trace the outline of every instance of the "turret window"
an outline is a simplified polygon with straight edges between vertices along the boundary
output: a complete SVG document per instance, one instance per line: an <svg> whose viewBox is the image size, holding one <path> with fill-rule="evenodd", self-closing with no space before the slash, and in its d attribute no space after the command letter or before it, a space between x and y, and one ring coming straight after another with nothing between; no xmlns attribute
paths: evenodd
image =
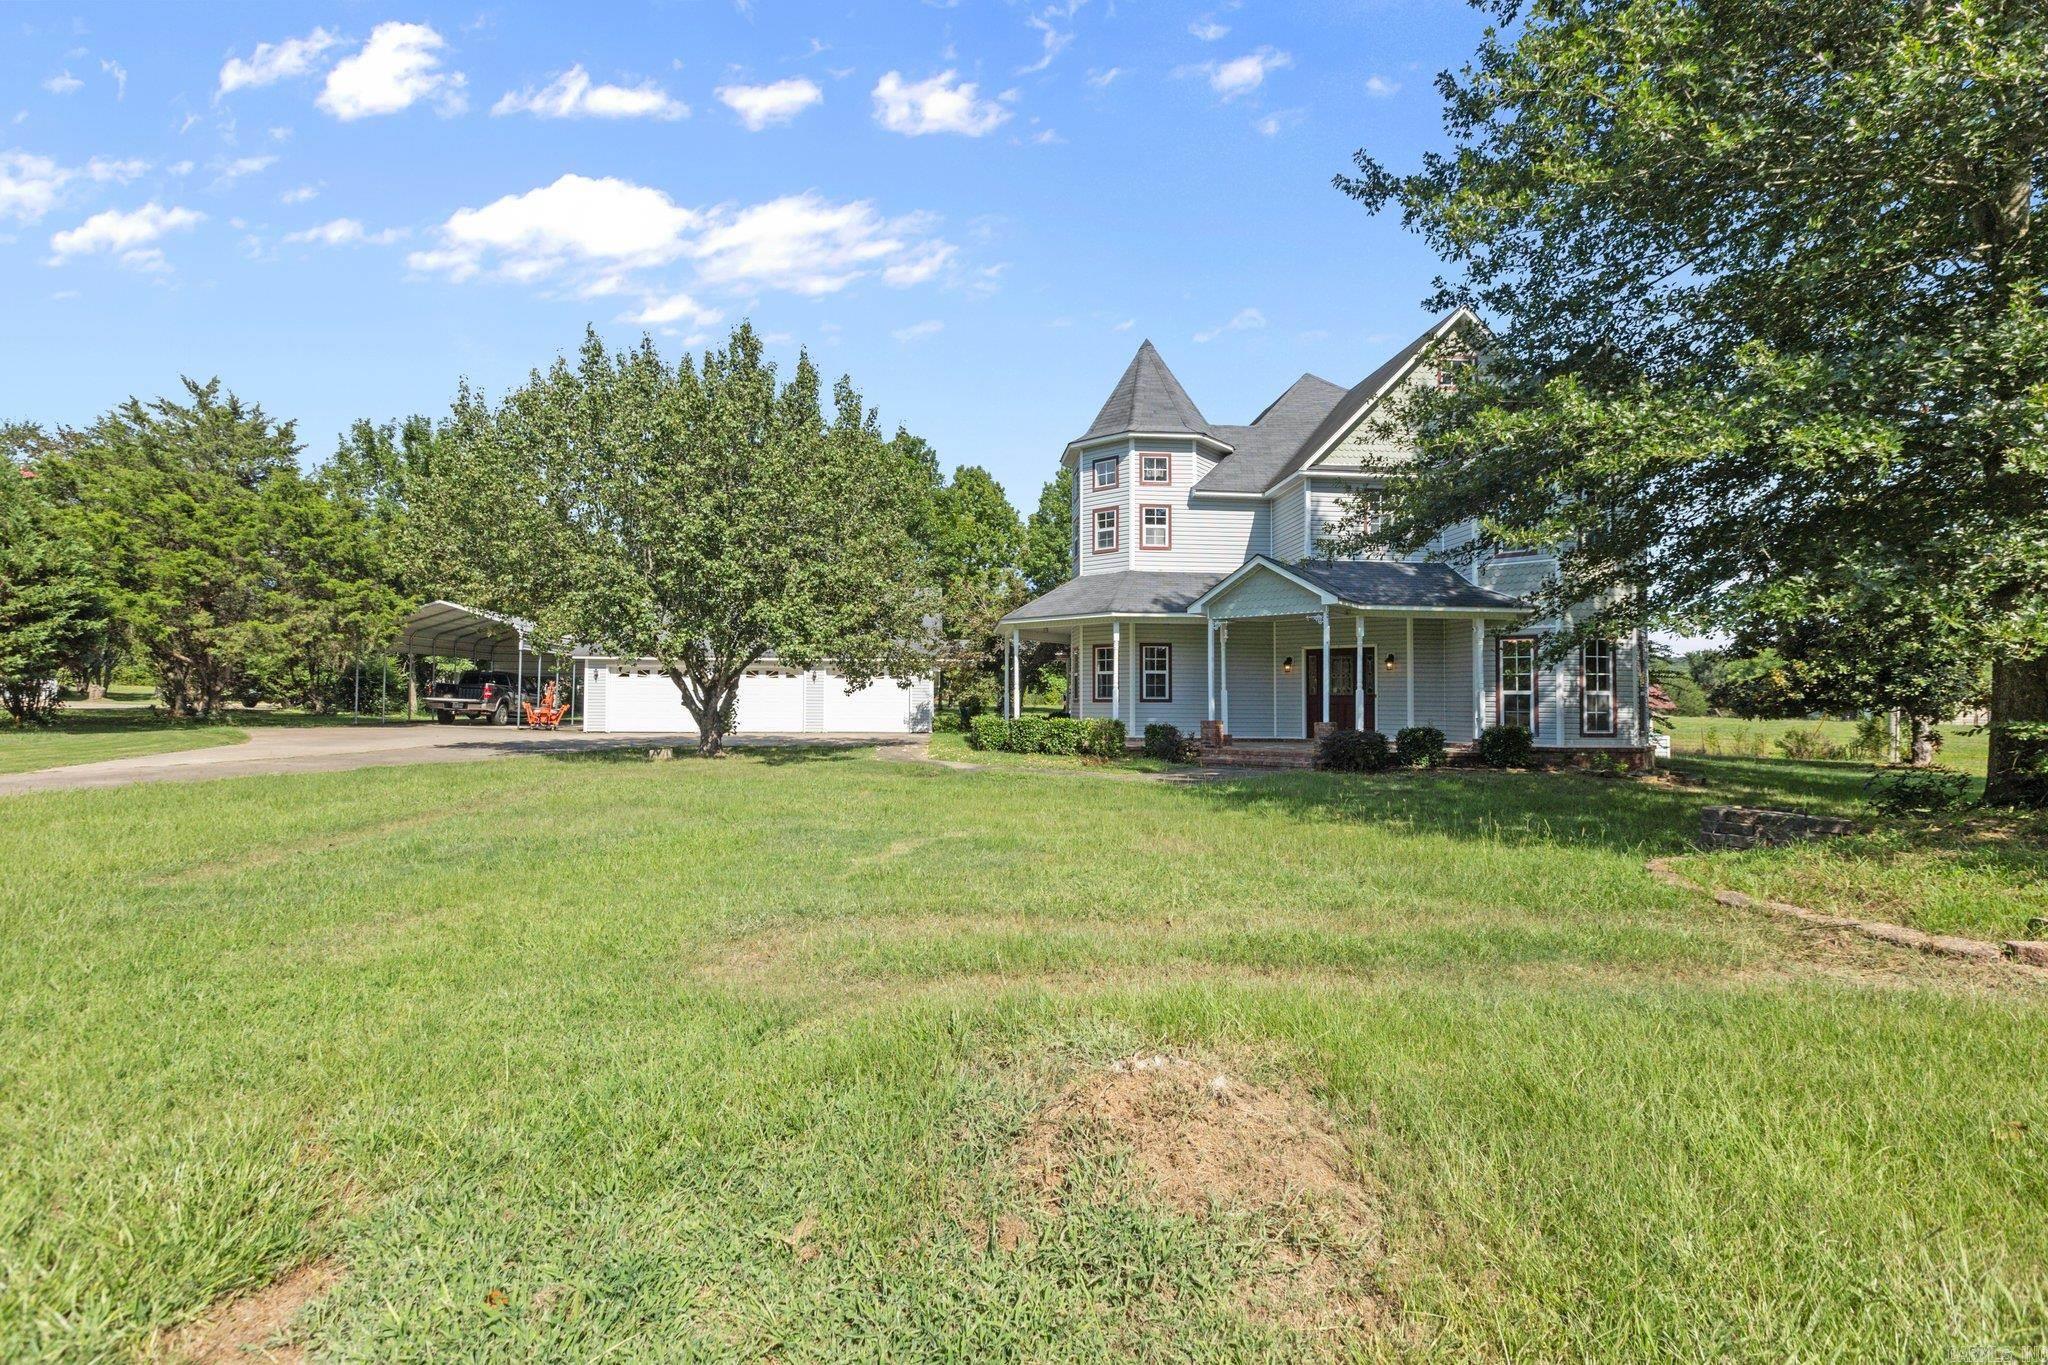
<svg viewBox="0 0 2048 1365"><path fill-rule="evenodd" d="M1151 550L1171 549L1171 509L1163 505L1148 505L1140 508L1141 522L1141 548Z"/></svg>
<svg viewBox="0 0 2048 1365"><path fill-rule="evenodd" d="M1096 509L1094 516L1094 550L1099 553L1114 552L1118 547L1118 509L1114 507Z"/></svg>
<svg viewBox="0 0 2048 1365"><path fill-rule="evenodd" d="M1113 488L1118 486L1120 460L1114 456L1095 460L1092 464L1093 482L1095 487L1099 489Z"/></svg>
<svg viewBox="0 0 2048 1365"><path fill-rule="evenodd" d="M1171 481L1171 460L1169 454L1159 453L1147 453L1141 455L1140 483L1144 485L1168 485Z"/></svg>

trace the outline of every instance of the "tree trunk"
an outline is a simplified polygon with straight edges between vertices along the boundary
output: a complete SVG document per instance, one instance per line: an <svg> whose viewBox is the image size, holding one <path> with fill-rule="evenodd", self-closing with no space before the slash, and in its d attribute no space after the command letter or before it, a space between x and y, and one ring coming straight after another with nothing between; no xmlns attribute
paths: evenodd
<svg viewBox="0 0 2048 1365"><path fill-rule="evenodd" d="M1990 747L1985 796L1986 805L2010 807L2048 807L2048 655L2025 659L2002 657L1993 661L1990 707Z"/></svg>
<svg viewBox="0 0 2048 1365"><path fill-rule="evenodd" d="M1920 717L1912 717L1910 721L1911 731L1910 765L1917 768L1930 767L1934 764L1938 741L1938 733L1933 722Z"/></svg>

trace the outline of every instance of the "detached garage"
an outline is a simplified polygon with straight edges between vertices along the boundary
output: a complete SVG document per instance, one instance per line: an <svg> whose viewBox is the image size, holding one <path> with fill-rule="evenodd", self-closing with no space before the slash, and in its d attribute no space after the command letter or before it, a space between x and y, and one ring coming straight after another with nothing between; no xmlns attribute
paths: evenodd
<svg viewBox="0 0 2048 1365"><path fill-rule="evenodd" d="M929 677L903 681L883 679L858 689L826 670L796 671L766 662L748 670L741 682L734 723L735 734L869 734L929 732L932 723L933 685ZM672 681L651 661L589 660L586 666L583 726L589 732L690 733L697 728Z"/></svg>
<svg viewBox="0 0 2048 1365"><path fill-rule="evenodd" d="M693 734L697 728L673 683L653 660L633 661L604 657L565 641L541 642L531 622L440 600L421 606L402 626L393 647L398 654L468 659L479 669L510 672L514 694L525 680L559 679L558 692L573 702L570 722L591 733ZM735 709L734 735L845 735L923 733L932 729L933 678L884 679L856 689L829 670L798 671L765 660L744 675Z"/></svg>

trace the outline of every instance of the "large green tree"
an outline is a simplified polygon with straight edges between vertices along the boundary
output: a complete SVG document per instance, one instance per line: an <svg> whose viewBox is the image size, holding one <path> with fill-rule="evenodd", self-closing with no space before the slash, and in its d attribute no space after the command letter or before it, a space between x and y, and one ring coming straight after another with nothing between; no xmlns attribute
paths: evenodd
<svg viewBox="0 0 2048 1365"><path fill-rule="evenodd" d="M1003 489L983 467L963 464L934 494L930 549L933 572L940 589L941 613L949 664L942 676L940 704L949 707L972 701L986 705L995 701L1006 641L997 628L1001 617L1025 599L1025 587L1018 567L1024 551L1024 527Z"/></svg>
<svg viewBox="0 0 2048 1365"><path fill-rule="evenodd" d="M414 486L407 533L419 553L438 556L464 600L530 615L548 636L573 638L613 655L656 660L675 684L698 727L700 753L720 754L744 671L770 655L794 669L829 665L855 685L927 669L926 620L935 607L925 552L913 536L924 498L915 464L881 436L849 380L834 385L829 411L821 403L819 374L805 353L785 382L763 357L759 336L743 323L723 348L670 366L646 339L633 351L612 355L589 333L574 364L561 360L492 406L465 388L443 430L432 469Z"/></svg>
<svg viewBox="0 0 2048 1365"><path fill-rule="evenodd" d="M0 704L17 723L46 715L59 671L75 666L106 633L106 609L99 578L83 545L67 536L38 491L42 478L33 465L17 462L11 455L0 462Z"/></svg>
<svg viewBox="0 0 2048 1365"><path fill-rule="evenodd" d="M1381 538L1418 547L1441 525L1476 517L1487 545L1557 548L1563 571L1539 605L1593 604L1579 628L1612 633L1645 621L1710 625L1772 583L1803 582L1830 600L1855 586L1844 564L1939 586L1927 599L1992 664L1990 801L2048 803L2048 235L2040 220L2048 184L2048 11L2035 0L1749 0L1547 0L1526 6L1504 1L1470 65L1440 79L1452 149L1398 175L1364 153L1340 186L1372 209L1396 207L1454 269L1437 302L1471 304L1497 324L1484 363L1453 391L1434 391L1411 405L1422 454Z"/></svg>
<svg viewBox="0 0 2048 1365"><path fill-rule="evenodd" d="M1062 465L1055 477L1043 486L1037 507L1028 518L1025 531L1025 548L1022 568L1026 583L1033 595L1041 595L1068 581L1074 575L1075 499L1073 468Z"/></svg>

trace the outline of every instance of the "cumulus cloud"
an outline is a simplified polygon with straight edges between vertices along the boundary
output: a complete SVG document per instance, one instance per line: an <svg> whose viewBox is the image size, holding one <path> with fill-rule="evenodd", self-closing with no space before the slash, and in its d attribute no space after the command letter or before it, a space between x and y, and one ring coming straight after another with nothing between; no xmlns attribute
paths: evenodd
<svg viewBox="0 0 2048 1365"><path fill-rule="evenodd" d="M260 173L276 163L278 159L275 155L255 155L238 158L217 164L215 186L228 184L246 176Z"/></svg>
<svg viewBox="0 0 2048 1365"><path fill-rule="evenodd" d="M507 93L492 107L493 116L526 112L543 118L651 118L674 121L690 114L688 106L670 95L651 80L634 87L594 83L583 66L575 65L545 86Z"/></svg>
<svg viewBox="0 0 2048 1365"><path fill-rule="evenodd" d="M339 37L323 28L317 27L304 37L288 38L277 43L260 43L247 58L229 57L219 72L217 97L244 88L266 86L285 79L303 76L312 71L326 53L341 42Z"/></svg>
<svg viewBox="0 0 2048 1365"><path fill-rule="evenodd" d="M156 270L166 268L160 251L150 245L167 233L186 230L204 220L204 214L180 207L164 208L154 200L133 211L107 210L92 216L75 228L56 233L51 237L52 264L60 264L75 257L102 253L119 255L123 263L139 269Z"/></svg>
<svg viewBox="0 0 2048 1365"><path fill-rule="evenodd" d="M81 178L98 183L127 184L150 170L150 162L136 158L92 157L83 168L62 166L49 157L19 152L0 152L0 217L30 222L40 219L61 201L66 185Z"/></svg>
<svg viewBox="0 0 2048 1365"><path fill-rule="evenodd" d="M823 93L820 87L807 78L791 78L762 85L727 85L716 88L716 96L737 114L744 126L752 132L791 121L806 108L823 101Z"/></svg>
<svg viewBox="0 0 2048 1365"><path fill-rule="evenodd" d="M1293 60L1289 53L1269 47L1261 47L1253 52L1225 62L1208 62L1184 70L1205 75L1212 89L1226 102L1251 93L1259 88L1271 72L1292 66Z"/></svg>
<svg viewBox="0 0 2048 1365"><path fill-rule="evenodd" d="M1205 42L1217 41L1229 34L1230 28L1209 17L1203 17L1189 24L1189 33L1199 40Z"/></svg>
<svg viewBox="0 0 2048 1365"><path fill-rule="evenodd" d="M1259 308L1248 307L1241 310L1225 323L1195 333L1193 339L1196 343L1207 343L1228 332L1264 329L1268 322Z"/></svg>
<svg viewBox="0 0 2048 1365"><path fill-rule="evenodd" d="M146 160L135 158L120 158L92 157L85 167L85 175L94 182L126 184L148 172L151 164Z"/></svg>
<svg viewBox="0 0 2048 1365"><path fill-rule="evenodd" d="M83 86L83 81L72 75L67 69L42 81L42 88L52 94L67 95L74 93Z"/></svg>
<svg viewBox="0 0 2048 1365"><path fill-rule="evenodd" d="M1261 134L1270 137L1276 136L1287 128L1301 121L1305 112L1297 107L1273 111L1255 120L1253 126Z"/></svg>
<svg viewBox="0 0 2048 1365"><path fill-rule="evenodd" d="M1363 86L1368 93L1381 98L1391 97L1401 89L1399 82L1391 81L1377 74L1369 75Z"/></svg>
<svg viewBox="0 0 2048 1365"><path fill-rule="evenodd" d="M337 246L360 244L377 245L389 245L406 236L405 229L387 229L373 233L368 232L359 220L342 217L314 227L287 234L283 239L286 243Z"/></svg>
<svg viewBox="0 0 2048 1365"><path fill-rule="evenodd" d="M774 289L810 296L828 295L872 274L899 288L930 281L949 265L955 248L933 236L923 215L886 218L868 201L838 203L809 192L742 207L727 205L701 210L677 204L660 190L613 178L593 179L571 174L545 187L454 213L438 231L438 240L407 258L413 270L463 280L481 275L526 282L558 277L569 291L585 297L633 292L673 299L673 290L634 283L636 275L687 262L700 288L734 290Z"/></svg>
<svg viewBox="0 0 2048 1365"><path fill-rule="evenodd" d="M464 74L443 70L439 54L447 43L433 28L423 24L388 22L378 25L360 51L336 64L329 72L317 104L333 116L345 121L398 112L421 100L432 98L444 114L460 113L466 106Z"/></svg>
<svg viewBox="0 0 2048 1365"><path fill-rule="evenodd" d="M319 192L316 186L303 185L285 191L279 195L279 203L293 205L308 202L317 197Z"/></svg>
<svg viewBox="0 0 2048 1365"><path fill-rule="evenodd" d="M647 326L661 326L680 322L699 327L708 327L722 320L722 314L716 310L704 307L686 293L676 292L663 297L649 297L639 311L622 316L620 320Z"/></svg>
<svg viewBox="0 0 2048 1365"><path fill-rule="evenodd" d="M990 132L1010 117L1010 112L994 101L978 99L976 83L956 81L956 71L948 70L921 82L909 82L892 69L879 80L872 92L875 120L888 130L911 136L948 132L977 138Z"/></svg>

